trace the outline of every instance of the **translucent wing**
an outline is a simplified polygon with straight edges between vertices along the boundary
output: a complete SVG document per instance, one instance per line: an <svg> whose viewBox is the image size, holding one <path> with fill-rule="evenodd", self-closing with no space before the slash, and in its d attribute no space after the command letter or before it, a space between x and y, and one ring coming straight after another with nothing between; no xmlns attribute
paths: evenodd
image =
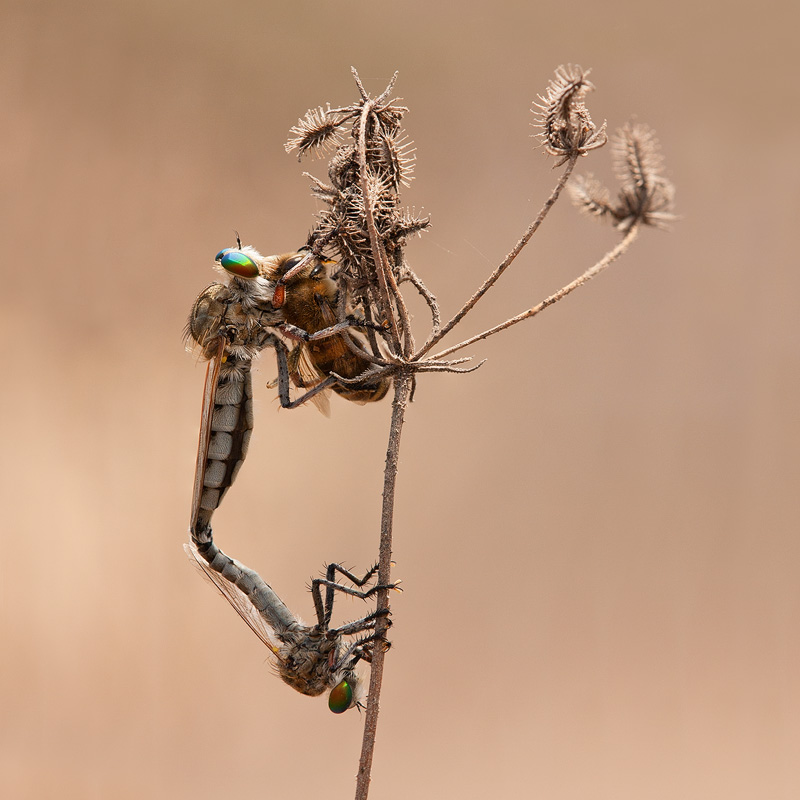
<svg viewBox="0 0 800 800"><path fill-rule="evenodd" d="M292 360L291 365L292 377L296 385L308 389L312 388L324 380L312 362L308 353L308 345L302 342L291 351ZM313 396L310 400L321 413L327 417L330 417L330 390L326 389Z"/></svg>
<svg viewBox="0 0 800 800"><path fill-rule="evenodd" d="M184 544L185 550L190 559L205 578L211 582L250 628L275 656L279 652L280 642L275 633L247 596L235 586L209 567L192 543Z"/></svg>
<svg viewBox="0 0 800 800"><path fill-rule="evenodd" d="M224 356L224 339L220 338L216 353L209 361L207 369L203 395L197 459L193 490L190 521L190 530L195 531L202 499L211 433L211 428L217 387L221 362Z"/></svg>

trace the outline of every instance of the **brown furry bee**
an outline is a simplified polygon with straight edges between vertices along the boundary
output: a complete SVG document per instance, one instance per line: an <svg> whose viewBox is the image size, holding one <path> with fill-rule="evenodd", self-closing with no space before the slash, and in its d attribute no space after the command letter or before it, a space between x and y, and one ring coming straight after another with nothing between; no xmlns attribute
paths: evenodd
<svg viewBox="0 0 800 800"><path fill-rule="evenodd" d="M314 334L337 326L336 310L339 300L338 284L328 275L328 267L335 262L309 257L309 253L295 252L264 258L264 268L271 280L279 280L306 259L308 263L286 280L282 306L283 324L276 327L287 336L298 341L288 357L289 372L293 383L300 388L310 389L320 384L332 373L348 378L355 378L370 368L370 361L352 350L344 339L346 335L366 354L362 337L344 324L342 332L314 339ZM381 400L388 391L392 379L384 377L371 384L353 386L331 381L330 388L345 399L361 404ZM312 398L323 411L327 412L327 397L322 393Z"/></svg>

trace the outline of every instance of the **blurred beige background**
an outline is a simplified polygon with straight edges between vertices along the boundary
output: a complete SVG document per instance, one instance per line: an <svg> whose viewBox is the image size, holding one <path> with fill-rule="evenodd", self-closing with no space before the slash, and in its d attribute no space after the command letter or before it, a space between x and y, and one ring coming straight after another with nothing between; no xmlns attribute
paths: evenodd
<svg viewBox="0 0 800 800"><path fill-rule="evenodd" d="M181 331L194 296L213 278L210 262L236 231L266 253L301 244L318 209L302 170L325 176L324 163L297 161L282 150L289 128L308 107L353 100L352 63L375 94L398 69L397 93L411 108L406 128L418 147L417 178L404 200L432 215L433 228L407 254L451 314L510 248L549 192L556 175L530 138L531 103L561 62L593 67L592 115L616 128L634 115L658 131L683 218L670 234L646 230L627 258L548 313L469 351L490 361L474 376L424 376L406 422L398 490L395 557L406 593L396 599L371 797L380 798L781 799L799 797L800 332L797 227L800 210L796 38L800 16L792 3L677 2L647 8L630 0L545 4L477 0L458 10L425 2L5 2L0 13L0 140L3 345L0 608L0 782L8 798L352 797L360 741L360 715L332 716L324 703L295 694L270 674L260 643L193 572L181 549L186 532L204 368L182 350ZM313 616L305 585L327 559L365 567L375 558L389 402L363 409L334 398L331 420L310 409L281 413L266 383L276 372L268 352L256 371L256 431L248 460L215 525L221 545L261 573L299 614ZM537 302L587 267L618 238L562 202L521 259L460 330L473 333ZM607 149L579 165L611 180ZM340 601L342 619L357 615L359 604Z"/></svg>

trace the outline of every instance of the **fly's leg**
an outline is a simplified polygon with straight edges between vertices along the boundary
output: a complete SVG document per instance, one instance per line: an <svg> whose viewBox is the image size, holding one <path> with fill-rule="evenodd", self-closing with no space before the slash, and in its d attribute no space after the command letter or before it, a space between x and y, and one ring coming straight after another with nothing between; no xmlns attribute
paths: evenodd
<svg viewBox="0 0 800 800"><path fill-rule="evenodd" d="M281 402L282 408L292 409L296 408L309 400L319 393L324 391L337 383L336 378L332 377L327 377L322 381L300 397L285 403Z"/></svg>
<svg viewBox="0 0 800 800"><path fill-rule="evenodd" d="M335 580L337 572L343 576L357 587L363 587L377 572L378 568L377 564L370 568L363 578L359 578L353 573L336 563L328 564L325 578L316 578L312 580L311 591L319 623L325 630L329 626L332 614L334 595L334 591L338 591L363 599L367 599L381 589L398 589L397 583L385 585L377 584L364 591L360 591L340 583ZM321 591L322 585L326 588L324 605L322 601Z"/></svg>
<svg viewBox="0 0 800 800"><path fill-rule="evenodd" d="M351 636L369 630L373 630L376 626L378 620L382 618L386 618L386 624L387 628L391 626L393 622L389 618L391 612L387 609L379 609L360 619L347 623L337 628L328 631L328 636Z"/></svg>
<svg viewBox="0 0 800 800"><path fill-rule="evenodd" d="M375 645L379 643L386 651L391 647L391 643L386 640L384 634L376 632L361 638L352 643L340 658L334 668L339 669L344 668L351 671L359 661L363 660L368 663L372 663L372 653Z"/></svg>
<svg viewBox="0 0 800 800"><path fill-rule="evenodd" d="M348 315L344 320L314 333L310 333L289 323L281 323L278 327L288 338L308 343L337 335L351 328L363 328L385 333L387 329L385 326L370 322L354 315Z"/></svg>
<svg viewBox="0 0 800 800"><path fill-rule="evenodd" d="M290 397L290 384L288 360L290 356L287 346L279 339L275 336L269 344L275 349L278 365L278 382L279 400L282 408L293 409L303 404L319 393L331 387L336 383L336 379L331 377L326 378L300 397L292 401Z"/></svg>

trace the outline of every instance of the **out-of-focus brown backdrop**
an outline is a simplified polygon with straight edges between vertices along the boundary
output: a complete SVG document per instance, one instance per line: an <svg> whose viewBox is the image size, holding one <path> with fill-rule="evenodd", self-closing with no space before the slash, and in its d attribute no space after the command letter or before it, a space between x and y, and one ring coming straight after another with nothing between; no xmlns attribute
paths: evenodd
<svg viewBox="0 0 800 800"><path fill-rule="evenodd" d="M239 233L264 252L285 251L302 243L318 209L302 170L326 176L323 162L298 163L282 149L289 128L309 106L353 100L352 63L375 94L399 71L396 93L412 108L406 125L418 148L417 178L404 200L432 215L433 228L406 251L451 314L510 248L549 192L557 174L530 138L531 104L561 62L593 67L592 115L615 128L634 115L658 131L683 218L670 233L646 230L627 258L564 303L469 352L489 362L471 377L423 376L405 427L397 503L395 558L406 592L397 598L373 781L374 798L786 799L800 796L799 611L800 453L797 221L800 210L796 38L800 16L789 1L749 8L722 2L536 4L477 0L460 9L423 2L54 2L5 2L0 17L0 227L3 252L0 673L0 781L8 798L351 797L360 743L360 715L332 716L324 702L298 696L270 674L259 642L189 566L180 546L185 541L204 368L182 350L182 326L195 295L212 279L212 256ZM248 460L215 525L220 544L262 574L295 610L312 617L306 583L328 559L366 568L375 558L389 402L362 409L334 398L330 420L309 409L281 413L265 384L276 372L269 351L256 371L256 431ZM461 328L471 334L533 304L585 269L618 239L614 232L578 215L565 200L513 268ZM607 149L579 165L611 181ZM363 606L344 599L339 613L351 619Z"/></svg>

